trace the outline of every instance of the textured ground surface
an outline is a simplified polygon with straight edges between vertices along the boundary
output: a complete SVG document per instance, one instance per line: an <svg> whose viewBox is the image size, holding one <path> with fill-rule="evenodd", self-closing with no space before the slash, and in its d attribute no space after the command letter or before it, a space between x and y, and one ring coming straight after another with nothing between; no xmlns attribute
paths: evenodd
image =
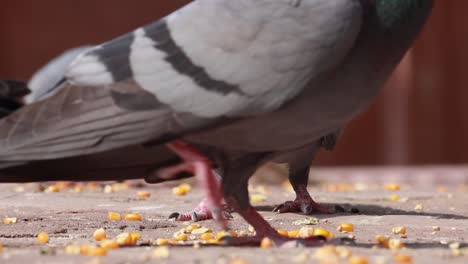
<svg viewBox="0 0 468 264"><path fill-rule="evenodd" d="M154 262L177 263L232 263L234 259L243 259L250 263L315 263L313 255L317 249L279 249L204 247L197 249L190 247L171 247L168 259L156 260L151 256L155 248L145 243L137 247L122 248L108 252L107 257L89 257L65 254L64 247L69 244L93 244L92 234L95 229L104 227L111 238L122 232L137 232L142 234L142 242L164 237L172 238L173 233L188 225L167 220L167 216L174 211L189 210L204 196L196 187L184 197L173 195L171 189L174 185L142 186L105 194L101 189L91 190L87 188L81 193L74 193L73 188L54 193L41 192L41 186L36 184L22 185L0 185L0 217L17 217L17 223L9 225L0 224L0 242L4 247L0 257L0 263L149 263ZM333 215L314 215L320 220L317 226L331 231L337 236L345 236L335 230L340 223L354 223L356 244L349 246L354 255L368 256L369 263L394 263L392 251L373 247L375 243L374 237L378 234L398 237L390 233L393 226L403 226L407 227L407 238L402 239L406 247L399 252L413 256L413 263L468 263L468 252L462 248L468 247L468 172L464 169L431 168L422 170L369 170L365 169L343 170L318 170L310 176L323 183L310 185L310 190L318 202L344 204L346 208L356 207L360 213L344 213ZM269 212L273 206L287 199L293 199L294 195L281 185L268 185L257 187L255 192L264 194L266 200L255 204L265 218L276 228L290 230L299 229L293 222L306 217L298 214L277 214ZM136 212L142 214L143 222L114 222L106 220L108 211L123 213ZM247 230L247 224L236 214L230 224L233 230ZM35 237L41 230L50 234L50 243L46 246L38 245ZM143 200L135 199L135 193L140 190L146 190L152 193L151 198ZM385 183L399 182L401 191L385 191ZM462 250L454 252L448 245L454 242L459 242ZM211 221L204 221L203 225L217 231L216 225ZM389 196L395 194L400 195L400 201L390 201ZM424 209L419 212L414 211L418 204ZM433 231L432 226L439 226L441 231ZM339 263L348 263L345 259Z"/></svg>

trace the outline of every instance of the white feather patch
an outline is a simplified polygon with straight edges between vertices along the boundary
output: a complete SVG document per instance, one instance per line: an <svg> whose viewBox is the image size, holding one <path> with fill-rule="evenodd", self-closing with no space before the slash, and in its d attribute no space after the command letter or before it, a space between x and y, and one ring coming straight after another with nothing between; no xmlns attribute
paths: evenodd
<svg viewBox="0 0 468 264"><path fill-rule="evenodd" d="M112 75L107 69L105 65L101 62L97 56L93 55L89 52L87 52L77 57L71 64L70 64L66 73L66 77L72 84L93 86L108 85L114 82Z"/></svg>

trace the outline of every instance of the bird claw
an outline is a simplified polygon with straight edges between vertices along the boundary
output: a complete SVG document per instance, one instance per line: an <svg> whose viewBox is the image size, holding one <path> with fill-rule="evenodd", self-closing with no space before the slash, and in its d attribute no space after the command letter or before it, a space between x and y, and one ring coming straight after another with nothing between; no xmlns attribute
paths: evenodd
<svg viewBox="0 0 468 264"><path fill-rule="evenodd" d="M207 200L202 200L198 206L193 210L187 213L183 213L175 212L170 214L169 219L173 219L177 221L196 221L194 222L201 221L210 219L214 219L216 220L220 219L224 220L228 220L233 218L232 214L228 211L227 206L223 205L222 208L216 207L210 209L207 205Z"/></svg>
<svg viewBox="0 0 468 264"><path fill-rule="evenodd" d="M336 209L320 205L311 199L297 199L293 201L287 201L284 203L277 206L273 209L273 212L282 213L292 212L308 214L316 213L331 214L336 212Z"/></svg>

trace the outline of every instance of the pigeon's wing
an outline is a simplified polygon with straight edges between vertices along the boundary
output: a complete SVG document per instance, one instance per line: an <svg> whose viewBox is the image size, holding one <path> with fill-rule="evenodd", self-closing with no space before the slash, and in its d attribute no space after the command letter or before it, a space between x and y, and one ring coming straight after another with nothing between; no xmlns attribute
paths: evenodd
<svg viewBox="0 0 468 264"><path fill-rule="evenodd" d="M304 0L300 1L282 0L275 1L265 0L197 0L161 20L85 52L70 64L59 92L45 100L29 105L0 121L0 160L11 162L59 158L95 153L133 144L150 141L163 142L193 130L215 125L222 119L234 117L239 118L275 110L299 94L309 80L337 66L351 49L360 30L363 12L359 0Z"/></svg>

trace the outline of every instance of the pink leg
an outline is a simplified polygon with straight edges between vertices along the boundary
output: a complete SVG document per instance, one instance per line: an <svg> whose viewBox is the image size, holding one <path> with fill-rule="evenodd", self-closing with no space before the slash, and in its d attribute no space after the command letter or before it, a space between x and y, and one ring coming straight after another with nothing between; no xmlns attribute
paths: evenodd
<svg viewBox="0 0 468 264"><path fill-rule="evenodd" d="M275 207L274 211L279 213L294 212L301 212L306 214L319 213L329 214L334 212L333 208L329 208L322 206L314 201L311 197L307 189L307 185L303 184L298 184L295 186L293 186L296 193L296 199L293 201L288 201L276 207Z"/></svg>
<svg viewBox="0 0 468 264"><path fill-rule="evenodd" d="M318 246L323 244L322 240L318 238L302 239L289 238L281 235L251 206L249 206L245 209L241 209L237 207L236 210L248 223L254 227L256 234L254 237L242 238L227 238L228 245L239 246L246 245L259 244L263 238L267 237L274 241L277 246L287 247L294 244L299 243L306 246ZM236 204L236 202L231 199L228 205Z"/></svg>
<svg viewBox="0 0 468 264"><path fill-rule="evenodd" d="M226 217L224 217L221 209L222 205L223 194L219 184L213 173L212 165L209 159L189 144L182 141L177 141L167 144L168 148L175 152L180 157L185 161L184 163L176 166L163 169L158 172L161 178L168 179L177 174L185 171L192 172L197 177L200 184L207 194L207 198L193 211L201 214L195 213L196 218L205 218L207 219L211 217L218 221L222 228L226 228L227 224ZM186 216L181 217L186 219Z"/></svg>

